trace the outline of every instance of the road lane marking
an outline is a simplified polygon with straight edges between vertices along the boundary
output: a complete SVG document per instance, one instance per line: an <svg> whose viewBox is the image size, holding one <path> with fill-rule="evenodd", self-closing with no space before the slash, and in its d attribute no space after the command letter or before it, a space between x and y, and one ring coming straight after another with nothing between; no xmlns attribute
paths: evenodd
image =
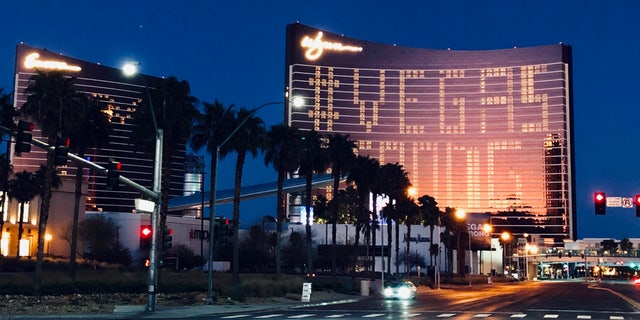
<svg viewBox="0 0 640 320"><path fill-rule="evenodd" d="M410 318L415 317L421 315L418 313L412 313L410 314L403 314L403 318Z"/></svg>
<svg viewBox="0 0 640 320"><path fill-rule="evenodd" d="M520 314L514 314L509 317L513 318L522 318L526 317L526 314L522 313Z"/></svg>
<svg viewBox="0 0 640 320"><path fill-rule="evenodd" d="M452 317L456 315L455 313L444 313L446 314L441 314L436 317L440 318L447 318Z"/></svg>
<svg viewBox="0 0 640 320"><path fill-rule="evenodd" d="M290 316L287 318L294 319L299 319L315 316L315 314L301 314L299 315Z"/></svg>
<svg viewBox="0 0 640 320"><path fill-rule="evenodd" d="M270 315L257 316L254 318L259 319L265 319L279 317L283 316L283 314L268 314Z"/></svg>
<svg viewBox="0 0 640 320"><path fill-rule="evenodd" d="M591 316L589 315L579 315L578 314L577 319L591 319Z"/></svg>
<svg viewBox="0 0 640 320"><path fill-rule="evenodd" d="M380 317L386 315L383 313L379 313L375 314L370 314L362 316L364 318L371 318Z"/></svg>
<svg viewBox="0 0 640 320"><path fill-rule="evenodd" d="M542 317L546 319L551 319L549 318L554 319L559 317L559 315L557 314L546 314Z"/></svg>
<svg viewBox="0 0 640 320"><path fill-rule="evenodd" d="M609 319L614 320L622 320L625 318L622 316L610 316Z"/></svg>
<svg viewBox="0 0 640 320"><path fill-rule="evenodd" d="M251 315L245 314L242 314L238 315L234 315L222 317L224 319L233 319L249 317Z"/></svg>
<svg viewBox="0 0 640 320"><path fill-rule="evenodd" d="M347 313L348 314L337 314L326 316L326 318L340 318L345 317L351 315Z"/></svg>
<svg viewBox="0 0 640 320"><path fill-rule="evenodd" d="M484 314L480 313L482 314L476 314L472 317L475 318L484 318L489 317L492 315L490 314Z"/></svg>

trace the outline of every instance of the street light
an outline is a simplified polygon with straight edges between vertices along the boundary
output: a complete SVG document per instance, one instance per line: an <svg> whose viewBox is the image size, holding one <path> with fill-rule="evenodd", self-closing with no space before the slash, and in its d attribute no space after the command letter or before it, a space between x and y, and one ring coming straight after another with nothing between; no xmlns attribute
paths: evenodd
<svg viewBox="0 0 640 320"><path fill-rule="evenodd" d="M210 239L209 243L208 266L208 274L207 297L205 301L206 304L213 304L213 294L212 290L213 282L213 267L212 269L214 250L214 241L212 241L211 236L214 232L214 226L216 203L216 196L217 198L216 190L218 171L218 167L220 152L221 149L253 115L259 110L266 106L280 104L284 104L284 101L274 101L265 103L255 108L251 109L247 115L225 139L220 144L216 146L213 161L214 159L214 166L213 179L211 187L212 193L212 202L210 210L209 231ZM295 108L303 105L304 101L301 97L294 97L290 100Z"/></svg>
<svg viewBox="0 0 640 320"><path fill-rule="evenodd" d="M492 259L493 253L492 239L491 235L493 228L491 224L487 223L483 225L483 230L484 232L489 234L490 254L490 270L488 278L488 283L491 284L492 282L492 277L491 279L493 268L493 257Z"/></svg>
<svg viewBox="0 0 640 320"><path fill-rule="evenodd" d="M500 237L502 241L503 245L503 275L504 273L506 261L506 246L510 240L511 239L511 235L509 232L505 231L503 231Z"/></svg>
<svg viewBox="0 0 640 320"><path fill-rule="evenodd" d="M156 300L155 291L158 283L157 270L158 255L157 250L158 220L159 212L161 205L161 183L160 178L161 174L162 160L163 130L158 128L156 116L148 86L145 84L145 90L148 98L155 130L156 132L156 142L154 162L153 183L153 192L155 195L155 206L151 216L152 234L150 254L148 296L146 311L155 312L156 308ZM132 63L128 63L123 66L122 70L125 76L131 77L138 74L137 64Z"/></svg>
<svg viewBox="0 0 640 320"><path fill-rule="evenodd" d="M462 210L457 210L457 209L453 212L442 216L438 213L438 230L437 234L438 238L437 243L438 249L436 259L436 269L435 278L437 286L437 290L441 288L441 284L440 255L441 249L440 245L441 241L441 220L446 217L452 214L459 220L463 220L467 214Z"/></svg>

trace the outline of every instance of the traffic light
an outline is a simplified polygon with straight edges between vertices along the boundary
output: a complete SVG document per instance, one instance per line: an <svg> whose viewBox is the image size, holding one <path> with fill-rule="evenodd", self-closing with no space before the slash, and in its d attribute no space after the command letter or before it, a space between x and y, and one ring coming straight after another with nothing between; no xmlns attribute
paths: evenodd
<svg viewBox="0 0 640 320"><path fill-rule="evenodd" d="M595 192L594 194L594 198L595 214L598 215L602 215L606 214L606 196L604 192Z"/></svg>
<svg viewBox="0 0 640 320"><path fill-rule="evenodd" d="M152 227L151 225L142 225L140 228L140 250L150 250L151 246L152 238L153 234Z"/></svg>
<svg viewBox="0 0 640 320"><path fill-rule="evenodd" d="M640 194L636 194L638 195L635 195L634 202L636 213L636 217L640 217Z"/></svg>
<svg viewBox="0 0 640 320"><path fill-rule="evenodd" d="M117 190L119 181L119 177L120 173L119 172L121 169L121 164L120 162L116 162L110 159L108 164L107 167L107 189L112 190Z"/></svg>
<svg viewBox="0 0 640 320"><path fill-rule="evenodd" d="M58 166L66 165L67 163L68 154L70 142L70 138L66 137L58 137L54 151L54 163L57 167Z"/></svg>
<svg viewBox="0 0 640 320"><path fill-rule="evenodd" d="M18 123L18 130L16 135L15 152L17 155L21 155L22 152L26 153L30 152L31 148L32 134L31 132L34 128L34 123L21 120Z"/></svg>
<svg viewBox="0 0 640 320"><path fill-rule="evenodd" d="M172 229L169 229L165 227L163 230L162 244L162 248L165 249L170 249L172 246L172 233L173 235Z"/></svg>

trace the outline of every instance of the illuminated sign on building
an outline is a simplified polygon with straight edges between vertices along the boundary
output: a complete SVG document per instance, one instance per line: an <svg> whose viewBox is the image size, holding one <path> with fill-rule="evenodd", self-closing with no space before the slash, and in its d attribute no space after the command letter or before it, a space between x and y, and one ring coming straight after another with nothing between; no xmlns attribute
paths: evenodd
<svg viewBox="0 0 640 320"><path fill-rule="evenodd" d="M354 52L362 52L363 48L358 46L344 45L340 42L336 42L324 41L322 38L324 33L319 30L314 39L308 36L305 36L300 43L301 47L306 49L305 57L309 60L313 61L319 59L325 50L343 52L341 51Z"/></svg>
<svg viewBox="0 0 640 320"><path fill-rule="evenodd" d="M24 67L28 69L44 69L64 71L72 71L76 72L81 71L81 66L70 65L63 61L49 60L39 60L40 54L35 52L27 55L24 60Z"/></svg>

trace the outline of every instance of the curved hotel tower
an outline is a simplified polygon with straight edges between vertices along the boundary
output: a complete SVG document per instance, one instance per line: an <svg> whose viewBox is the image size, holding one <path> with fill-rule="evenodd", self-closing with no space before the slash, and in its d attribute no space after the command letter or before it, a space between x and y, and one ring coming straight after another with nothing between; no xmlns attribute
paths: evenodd
<svg viewBox="0 0 640 320"><path fill-rule="evenodd" d="M290 24L287 29L285 93L289 96L303 96L307 102L304 108L287 107L285 116L288 124L306 130L314 129L322 133L348 134L358 144L358 154L377 158L381 164L398 162L403 165L419 195L427 194L435 198L440 208L450 207L490 216L495 231L507 230L515 234L533 234L556 241L575 238L574 163L573 157L571 47L563 44L523 48L466 51L421 49L379 44L341 36L299 24Z"/></svg>

